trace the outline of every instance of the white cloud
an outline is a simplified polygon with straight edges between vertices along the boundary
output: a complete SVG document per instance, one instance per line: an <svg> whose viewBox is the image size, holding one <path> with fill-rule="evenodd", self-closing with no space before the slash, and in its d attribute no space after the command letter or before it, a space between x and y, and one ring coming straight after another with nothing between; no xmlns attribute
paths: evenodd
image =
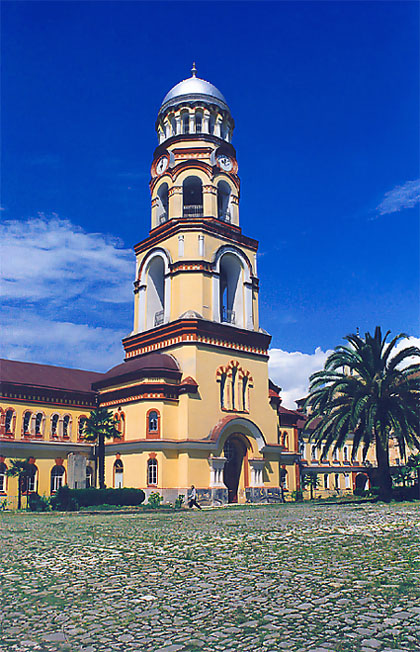
<svg viewBox="0 0 420 652"><path fill-rule="evenodd" d="M22 310L17 319L13 319L10 315L3 320L2 349L2 357L15 360L26 361L99 371L105 371L111 367L122 362L124 357L121 342L122 337L127 336L127 332L105 327L46 319L39 316L36 312L29 310Z"/></svg>
<svg viewBox="0 0 420 652"><path fill-rule="evenodd" d="M36 218L32 218L25 221L13 220L5 221L1 227L0 238L2 253L2 288L3 298L19 299L34 302L49 299L58 303L82 296L86 299L114 303L123 303L131 300L131 282L134 276L134 256L131 250L123 248L121 242L115 238L99 233L88 233L78 226L55 215L48 217L41 214Z"/></svg>
<svg viewBox="0 0 420 652"><path fill-rule="evenodd" d="M385 194L383 199L377 207L377 211L381 215L398 212L406 208L411 208L417 205L420 201L420 179L409 181L400 186L397 186L393 189Z"/></svg>
<svg viewBox="0 0 420 652"><path fill-rule="evenodd" d="M317 347L313 354L308 354L297 351L291 352L285 351L281 349L270 349L269 369L270 377L277 384L282 387L281 396L283 406L290 409L296 409L295 401L306 396L309 385L309 376L313 373L322 369L326 359L332 352L332 350L322 351L321 347Z"/></svg>
<svg viewBox="0 0 420 652"><path fill-rule="evenodd" d="M334 351L330 350L324 351L318 346L312 354L308 354L297 351L291 352L285 351L281 349L270 349L269 369L270 377L277 384L282 387L281 396L283 406L290 409L296 409L296 405L295 401L306 396L309 388L309 379L310 375L322 369L328 356ZM420 348L420 338L412 336L402 340L396 345L393 356L401 350L410 346L416 346ZM411 358L407 360L407 365L415 362L419 362L418 358ZM392 333L388 340L392 340Z"/></svg>

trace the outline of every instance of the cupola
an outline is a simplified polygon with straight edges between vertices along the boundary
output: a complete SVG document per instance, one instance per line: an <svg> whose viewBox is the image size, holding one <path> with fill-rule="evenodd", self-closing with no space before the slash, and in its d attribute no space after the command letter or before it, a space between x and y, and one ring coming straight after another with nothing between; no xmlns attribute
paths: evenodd
<svg viewBox="0 0 420 652"><path fill-rule="evenodd" d="M194 62L191 72L191 77L176 84L166 95L159 110L156 126L159 144L174 136L185 135L209 134L227 142L231 141L234 124L229 107L222 93L211 83L198 77L196 67Z"/></svg>

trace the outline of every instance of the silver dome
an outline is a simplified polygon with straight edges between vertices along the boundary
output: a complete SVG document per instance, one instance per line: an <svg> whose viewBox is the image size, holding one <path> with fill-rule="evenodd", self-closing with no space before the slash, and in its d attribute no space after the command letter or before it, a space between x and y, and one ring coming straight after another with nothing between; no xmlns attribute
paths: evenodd
<svg viewBox="0 0 420 652"><path fill-rule="evenodd" d="M166 95L162 103L159 113L164 112L168 107L180 104L185 101L190 101L199 100L219 106L221 109L229 111L229 108L225 99L221 93L214 85L207 81L193 75L192 77L182 81L175 85Z"/></svg>

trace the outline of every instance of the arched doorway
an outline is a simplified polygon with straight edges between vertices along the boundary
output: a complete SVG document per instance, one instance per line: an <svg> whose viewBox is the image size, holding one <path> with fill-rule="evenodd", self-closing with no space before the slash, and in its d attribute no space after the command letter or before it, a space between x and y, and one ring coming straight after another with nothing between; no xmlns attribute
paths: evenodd
<svg viewBox="0 0 420 652"><path fill-rule="evenodd" d="M229 436L224 445L223 454L227 461L225 464L223 474L223 480L228 490L228 503L238 503L238 491L239 483L244 457L247 451L247 447L242 437L236 434Z"/></svg>
<svg viewBox="0 0 420 652"><path fill-rule="evenodd" d="M358 473L355 478L355 489L358 490L365 490L367 482L368 482L368 478L367 474L363 473Z"/></svg>

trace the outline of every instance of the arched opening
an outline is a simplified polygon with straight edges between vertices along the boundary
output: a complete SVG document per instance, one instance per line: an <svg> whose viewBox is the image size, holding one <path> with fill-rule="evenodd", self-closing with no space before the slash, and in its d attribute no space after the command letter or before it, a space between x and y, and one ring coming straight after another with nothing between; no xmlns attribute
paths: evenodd
<svg viewBox="0 0 420 652"><path fill-rule="evenodd" d="M238 503L238 490L243 461L247 448L241 437L237 435L229 436L224 445L223 454L227 461L224 466L223 476L223 480L228 490L228 503Z"/></svg>
<svg viewBox="0 0 420 652"><path fill-rule="evenodd" d="M59 415L54 413L51 417L51 437L53 438L58 437L58 431Z"/></svg>
<svg viewBox="0 0 420 652"><path fill-rule="evenodd" d="M367 482L368 482L368 476L364 473L358 473L355 478L355 489L358 490L365 490Z"/></svg>
<svg viewBox="0 0 420 652"><path fill-rule="evenodd" d="M230 222L231 220L231 210L230 205L231 193L231 189L228 183L222 180L217 185L217 192L218 214L218 218L222 220Z"/></svg>
<svg viewBox="0 0 420 652"><path fill-rule="evenodd" d="M121 459L117 458L114 463L114 488L122 488L123 486L123 473L124 469L122 460Z"/></svg>
<svg viewBox="0 0 420 652"><path fill-rule="evenodd" d="M182 132L184 134L188 134L189 132L189 114L187 111L183 111L182 113L181 111Z"/></svg>
<svg viewBox="0 0 420 652"><path fill-rule="evenodd" d="M148 460L147 465L147 485L150 486L157 486L158 474L157 476L158 470L158 463L156 459L152 458Z"/></svg>
<svg viewBox="0 0 420 652"><path fill-rule="evenodd" d="M44 416L42 412L38 412L35 417L35 435L40 438L43 434L43 424Z"/></svg>
<svg viewBox="0 0 420 652"><path fill-rule="evenodd" d="M203 112L199 110L197 110L195 114L195 129L196 133L200 133L202 132L203 118Z"/></svg>
<svg viewBox="0 0 420 652"><path fill-rule="evenodd" d="M31 433L30 432L30 425L32 414L29 410L24 413L23 422L23 435L28 437Z"/></svg>
<svg viewBox="0 0 420 652"><path fill-rule="evenodd" d="M224 323L235 324L241 326L243 325L243 296L241 279L242 271L242 266L240 261L235 255L227 253L223 256L220 263L220 321Z"/></svg>
<svg viewBox="0 0 420 652"><path fill-rule="evenodd" d="M203 216L203 196L202 183L201 179L195 176L191 176L186 178L183 183L183 216L188 217Z"/></svg>
<svg viewBox="0 0 420 652"><path fill-rule="evenodd" d="M155 256L151 261L148 268L147 281L147 311L146 328L148 329L156 327L164 323L165 295L165 273L164 262L161 256Z"/></svg>
<svg viewBox="0 0 420 652"><path fill-rule="evenodd" d="M65 471L64 466L56 464L51 471L51 494L56 493L60 487L64 485Z"/></svg>
<svg viewBox="0 0 420 652"><path fill-rule="evenodd" d="M168 184L165 182L160 185L157 191L157 220L158 224L164 223L168 218Z"/></svg>
<svg viewBox="0 0 420 652"><path fill-rule="evenodd" d="M91 466L87 465L86 468L86 488L89 488L93 486L93 470Z"/></svg>

